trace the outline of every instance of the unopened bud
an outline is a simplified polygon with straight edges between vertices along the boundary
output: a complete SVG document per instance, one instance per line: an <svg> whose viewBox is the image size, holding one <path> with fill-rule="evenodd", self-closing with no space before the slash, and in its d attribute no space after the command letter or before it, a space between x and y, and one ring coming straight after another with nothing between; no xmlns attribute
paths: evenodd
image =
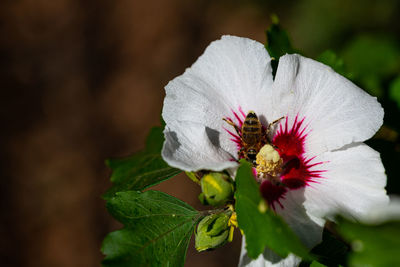
<svg viewBox="0 0 400 267"><path fill-rule="evenodd" d="M225 212L221 212L223 213L214 214L207 216L201 220L198 225L197 230L195 236L195 246L197 251L201 251L213 249L219 247L223 245L227 242L229 235L229 227L228 223L229 221L230 215Z"/></svg>
<svg viewBox="0 0 400 267"><path fill-rule="evenodd" d="M233 192L234 188L229 176L223 173L212 172L204 175L200 182L201 186L202 192L199 197L200 201L204 204L208 204L214 206L218 206L226 204L229 201L233 199Z"/></svg>

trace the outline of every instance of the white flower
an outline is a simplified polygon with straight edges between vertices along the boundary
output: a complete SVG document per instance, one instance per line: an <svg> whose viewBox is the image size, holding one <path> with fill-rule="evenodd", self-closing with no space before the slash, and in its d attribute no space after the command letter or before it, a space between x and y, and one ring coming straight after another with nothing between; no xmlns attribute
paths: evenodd
<svg viewBox="0 0 400 267"><path fill-rule="evenodd" d="M363 218L362 219L362 223L367 224L374 225L384 223L390 221L400 221L400 196L396 195L389 195L390 201L388 205L379 209L376 209L371 212L367 217Z"/></svg>
<svg viewBox="0 0 400 267"><path fill-rule="evenodd" d="M221 118L229 118L240 126L249 110L255 111L264 127L283 116L271 134L271 140L282 158L284 171L279 177L283 184L277 184L265 178L260 187L261 192L277 213L281 215L307 246L311 248L321 241L324 222L331 215L340 212L358 219L364 217L373 209L388 202L385 189L386 178L379 154L362 142L372 137L382 124L383 110L377 100L325 65L299 55L286 55L280 58L276 76L273 80L270 56L262 44L249 39L231 36L224 36L219 40L211 43L201 57L182 75L168 82L162 115L166 123L164 144L162 155L167 163L182 170L193 171L205 169L218 171L237 167L238 150L242 146L239 135ZM285 259L281 259L268 249L255 261L250 260L243 248L240 266L294 266L300 261L292 255Z"/></svg>

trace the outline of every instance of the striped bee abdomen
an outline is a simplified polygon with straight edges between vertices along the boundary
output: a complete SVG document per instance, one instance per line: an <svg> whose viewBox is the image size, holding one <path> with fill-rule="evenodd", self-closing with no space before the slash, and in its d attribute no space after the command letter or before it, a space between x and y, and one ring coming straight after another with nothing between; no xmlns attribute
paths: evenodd
<svg viewBox="0 0 400 267"><path fill-rule="evenodd" d="M250 111L247 115L243 123L242 128L242 141L247 145L254 145L260 142L261 136L261 130L262 128L257 116L254 111Z"/></svg>
<svg viewBox="0 0 400 267"><path fill-rule="evenodd" d="M256 161L256 157L258 152L255 148L251 147L253 148L248 148L247 152L246 150L246 155L245 155L248 160L252 163L255 163Z"/></svg>

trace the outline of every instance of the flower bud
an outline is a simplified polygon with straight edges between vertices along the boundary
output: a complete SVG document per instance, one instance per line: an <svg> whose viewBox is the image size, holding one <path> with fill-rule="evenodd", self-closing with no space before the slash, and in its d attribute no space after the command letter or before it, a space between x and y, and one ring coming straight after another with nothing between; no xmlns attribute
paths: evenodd
<svg viewBox="0 0 400 267"><path fill-rule="evenodd" d="M223 245L227 242L229 234L229 227L228 223L229 221L230 215L225 212L221 212L223 213L214 214L207 216L201 220L198 225L197 230L195 236L195 245L196 249L200 252L201 251L213 249L219 247Z"/></svg>
<svg viewBox="0 0 400 267"><path fill-rule="evenodd" d="M201 202L206 205L208 204L214 206L218 206L226 204L228 201L232 200L233 196L233 189L234 191L233 185L229 176L223 173L212 172L203 176L200 182L202 192L199 197Z"/></svg>

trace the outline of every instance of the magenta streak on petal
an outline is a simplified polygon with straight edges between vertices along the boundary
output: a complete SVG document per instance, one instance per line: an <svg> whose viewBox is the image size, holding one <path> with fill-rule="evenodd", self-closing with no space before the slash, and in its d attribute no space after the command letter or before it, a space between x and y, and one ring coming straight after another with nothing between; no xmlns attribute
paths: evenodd
<svg viewBox="0 0 400 267"><path fill-rule="evenodd" d="M276 146L278 152L283 160L284 170L280 177L282 185L273 184L268 180L261 181L260 190L262 196L266 199L274 210L276 203L282 208L284 208L280 200L285 199L285 194L290 190L294 190L309 186L310 183L318 183L318 181L326 170L319 169L315 170L315 167L327 162L317 162L311 163L316 157L306 158L305 153L305 148L304 144L309 132L308 125L304 125L305 118L300 119L297 115L290 127L287 115L284 123L280 123L279 127L273 139L272 144ZM246 115L239 106L239 112L232 111L235 121L229 117L225 117L237 125L239 133L237 134L223 127L232 138L230 140L235 143L238 151L244 146L241 140L241 128L246 117ZM264 130L267 128L262 124Z"/></svg>
<svg viewBox="0 0 400 267"><path fill-rule="evenodd" d="M269 180L265 180L261 183L260 187L260 191L264 199L269 203L271 207L275 210L275 203L278 203L282 209L284 208L281 202L280 203L281 199L285 199L285 193L289 190L285 187L272 184Z"/></svg>
<svg viewBox="0 0 400 267"><path fill-rule="evenodd" d="M278 130L274 136L272 143L277 147L277 150L283 160L285 169L281 175L281 181L283 185L275 185L267 180L263 181L260 187L261 194L266 199L273 209L275 209L275 203L278 203L283 209L283 206L280 201L285 198L285 194L290 190L295 190L309 185L309 183L318 183L318 179L322 178L322 174L327 170L310 170L313 168L324 163L322 162L310 163L316 157L308 158L305 157L305 149L304 144L308 134L305 130L309 127L303 125L305 118L299 120L298 116L296 116L292 126L289 127L288 117L286 117L285 122L280 124Z"/></svg>
<svg viewBox="0 0 400 267"><path fill-rule="evenodd" d="M244 118L246 118L246 114L245 114L240 106L239 107L239 111L243 117Z"/></svg>
<svg viewBox="0 0 400 267"><path fill-rule="evenodd" d="M255 167L252 167L252 173L256 179L257 176L257 171Z"/></svg>
<svg viewBox="0 0 400 267"><path fill-rule="evenodd" d="M229 139L234 142L238 145L240 145L240 141L237 140L233 138Z"/></svg>
<svg viewBox="0 0 400 267"><path fill-rule="evenodd" d="M241 138L241 128L246 117L245 113L242 110L240 106L239 105L238 111L239 109L239 113L232 110L231 111L234 116L236 120L237 121L232 120L232 118L227 116L225 118L230 121L234 123L238 126L238 130L239 132L240 133L236 134L230 130L226 129L228 128L223 127L224 130L228 132L229 135L233 137L229 140L233 141L236 145L238 152L243 146ZM240 117L241 114L243 118Z"/></svg>
<svg viewBox="0 0 400 267"><path fill-rule="evenodd" d="M224 127L222 128L229 133L233 138L237 139L240 137L229 130Z"/></svg>
<svg viewBox="0 0 400 267"><path fill-rule="evenodd" d="M228 132L228 134L229 134L234 138L230 138L230 140L234 142L236 144L238 151L242 147L242 143L240 137L224 127L223 128L224 130Z"/></svg>
<svg viewBox="0 0 400 267"><path fill-rule="evenodd" d="M237 113L233 110L231 110L231 111L235 117L238 123L238 126L241 128L243 124L244 119L242 120ZM244 117L245 119L245 116Z"/></svg>

